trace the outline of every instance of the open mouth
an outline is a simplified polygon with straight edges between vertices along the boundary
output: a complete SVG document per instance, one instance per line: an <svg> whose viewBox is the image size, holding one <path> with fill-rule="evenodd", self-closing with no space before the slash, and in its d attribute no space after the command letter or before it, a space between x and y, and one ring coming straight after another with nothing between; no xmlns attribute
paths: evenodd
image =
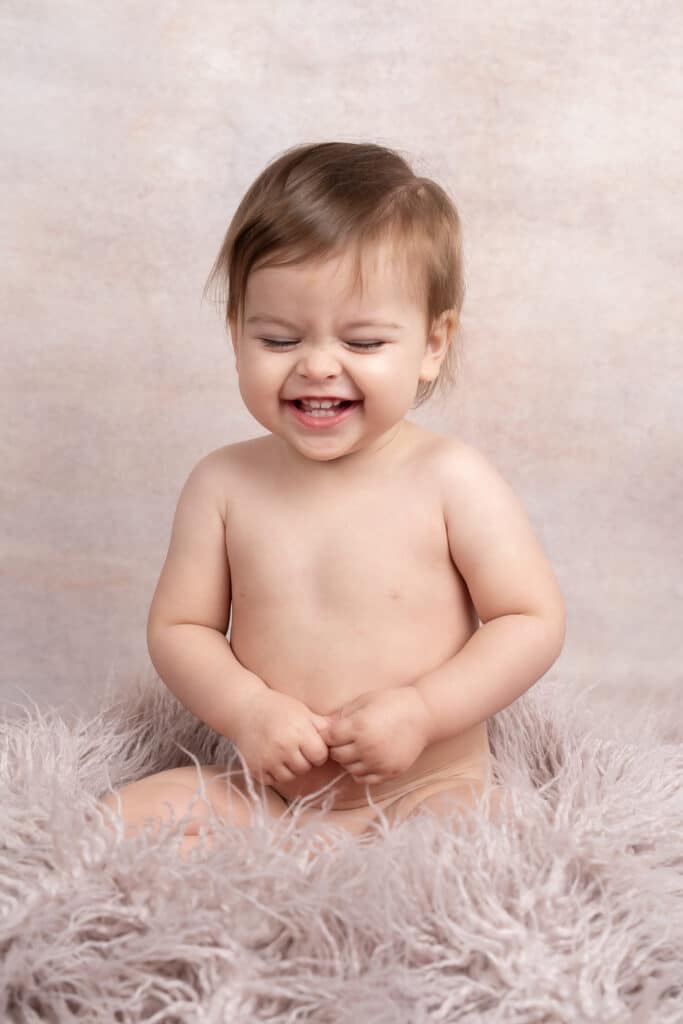
<svg viewBox="0 0 683 1024"><path fill-rule="evenodd" d="M362 405L361 401L344 400L336 403L328 408L312 408L306 405L300 400L290 400L285 403L292 411L298 422L309 427L317 428L334 426L349 417L358 406Z"/></svg>
<svg viewBox="0 0 683 1024"><path fill-rule="evenodd" d="M328 409L312 409L304 404L302 400L293 400L296 407L302 411L310 413L319 413L334 414L352 405L357 403L345 400L336 403Z"/></svg>

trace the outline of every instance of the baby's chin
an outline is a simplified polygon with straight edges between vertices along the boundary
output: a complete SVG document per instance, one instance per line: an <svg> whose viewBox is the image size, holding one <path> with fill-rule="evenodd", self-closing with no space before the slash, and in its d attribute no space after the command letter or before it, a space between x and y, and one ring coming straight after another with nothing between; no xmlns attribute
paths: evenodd
<svg viewBox="0 0 683 1024"><path fill-rule="evenodd" d="M289 438L282 438L298 456L311 463L321 463L344 462L348 457L361 452L368 446L361 443L353 447L348 447L339 441L333 442L328 446L316 443L309 446L293 444Z"/></svg>

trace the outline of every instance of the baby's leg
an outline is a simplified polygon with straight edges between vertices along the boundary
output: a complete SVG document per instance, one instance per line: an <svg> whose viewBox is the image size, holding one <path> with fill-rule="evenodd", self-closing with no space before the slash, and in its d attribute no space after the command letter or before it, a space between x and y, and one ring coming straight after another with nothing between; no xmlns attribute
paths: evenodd
<svg viewBox="0 0 683 1024"><path fill-rule="evenodd" d="M440 817L450 817L455 809L473 807L482 800L486 787L486 781L480 778L467 778L457 783L449 782L425 786L410 793L395 804L388 815L391 821L400 822L415 815L423 808ZM488 819L499 825L505 813L507 790L501 786L492 786L489 791Z"/></svg>
<svg viewBox="0 0 683 1024"><path fill-rule="evenodd" d="M229 773L219 766L202 766L201 773L206 799L201 796L199 770L194 766L185 766L160 772L132 783L103 798L99 801L124 819L124 836L131 837L153 822L152 834L156 835L162 824L190 815L180 846L181 857L185 858L197 845L211 847L214 842L208 820L211 806L218 817L235 825L248 825L254 820L255 806L241 769L234 769ZM357 837L368 831L377 812L366 804L356 809L323 811L313 804L299 808L297 824L305 826L312 819L317 820L312 834L325 845L334 845L336 840L327 831L326 825L332 824ZM275 789L263 784L265 814L272 819L281 819L291 806ZM282 849L289 850L292 843L284 841ZM260 784L254 783L256 793L260 793Z"/></svg>
<svg viewBox="0 0 683 1024"><path fill-rule="evenodd" d="M162 825L173 820L177 822L190 812L184 835L193 839L182 844L180 852L184 853L197 843L200 827L207 824L211 807L218 816L232 824L245 825L252 823L255 809L241 771L233 769L230 773L218 766L202 766L201 772L193 765L163 771L129 784L102 798L100 802L122 817L125 825L124 832L125 837L134 836L152 821L152 834L156 835ZM288 807L287 802L270 787L263 785L265 812L272 818L280 818ZM200 788L202 781L206 799L202 795Z"/></svg>

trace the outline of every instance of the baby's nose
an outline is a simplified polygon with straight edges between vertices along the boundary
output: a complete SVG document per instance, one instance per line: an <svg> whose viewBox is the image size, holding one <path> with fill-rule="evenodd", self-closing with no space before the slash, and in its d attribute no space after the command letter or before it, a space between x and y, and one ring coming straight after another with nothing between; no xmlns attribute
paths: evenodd
<svg viewBox="0 0 683 1024"><path fill-rule="evenodd" d="M302 351L298 364L298 371L303 376L311 378L318 378L336 376L340 371L340 365L339 360L333 351L328 346L309 346L307 350Z"/></svg>

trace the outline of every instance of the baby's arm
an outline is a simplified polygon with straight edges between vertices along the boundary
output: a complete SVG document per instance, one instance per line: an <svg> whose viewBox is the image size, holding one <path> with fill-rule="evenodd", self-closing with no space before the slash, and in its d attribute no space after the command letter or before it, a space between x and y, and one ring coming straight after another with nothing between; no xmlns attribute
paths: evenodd
<svg viewBox="0 0 683 1024"><path fill-rule="evenodd" d="M524 508L502 476L476 449L460 444L449 449L443 465L444 511L452 560L465 580L482 626L452 658L413 684L425 703L430 723L429 742L459 734L504 709L541 678L559 656L564 643L566 619L564 602L556 577L532 529Z"/></svg>
<svg viewBox="0 0 683 1024"><path fill-rule="evenodd" d="M224 513L220 495L225 493L224 472L218 453L214 452L202 459L191 472L181 492L175 514L168 553L152 601L147 622L147 642L151 659L162 680L182 703L203 721L225 736L233 736L243 707L258 694L269 689L262 679L242 666L233 653L226 637L231 601L231 580L226 548Z"/></svg>

